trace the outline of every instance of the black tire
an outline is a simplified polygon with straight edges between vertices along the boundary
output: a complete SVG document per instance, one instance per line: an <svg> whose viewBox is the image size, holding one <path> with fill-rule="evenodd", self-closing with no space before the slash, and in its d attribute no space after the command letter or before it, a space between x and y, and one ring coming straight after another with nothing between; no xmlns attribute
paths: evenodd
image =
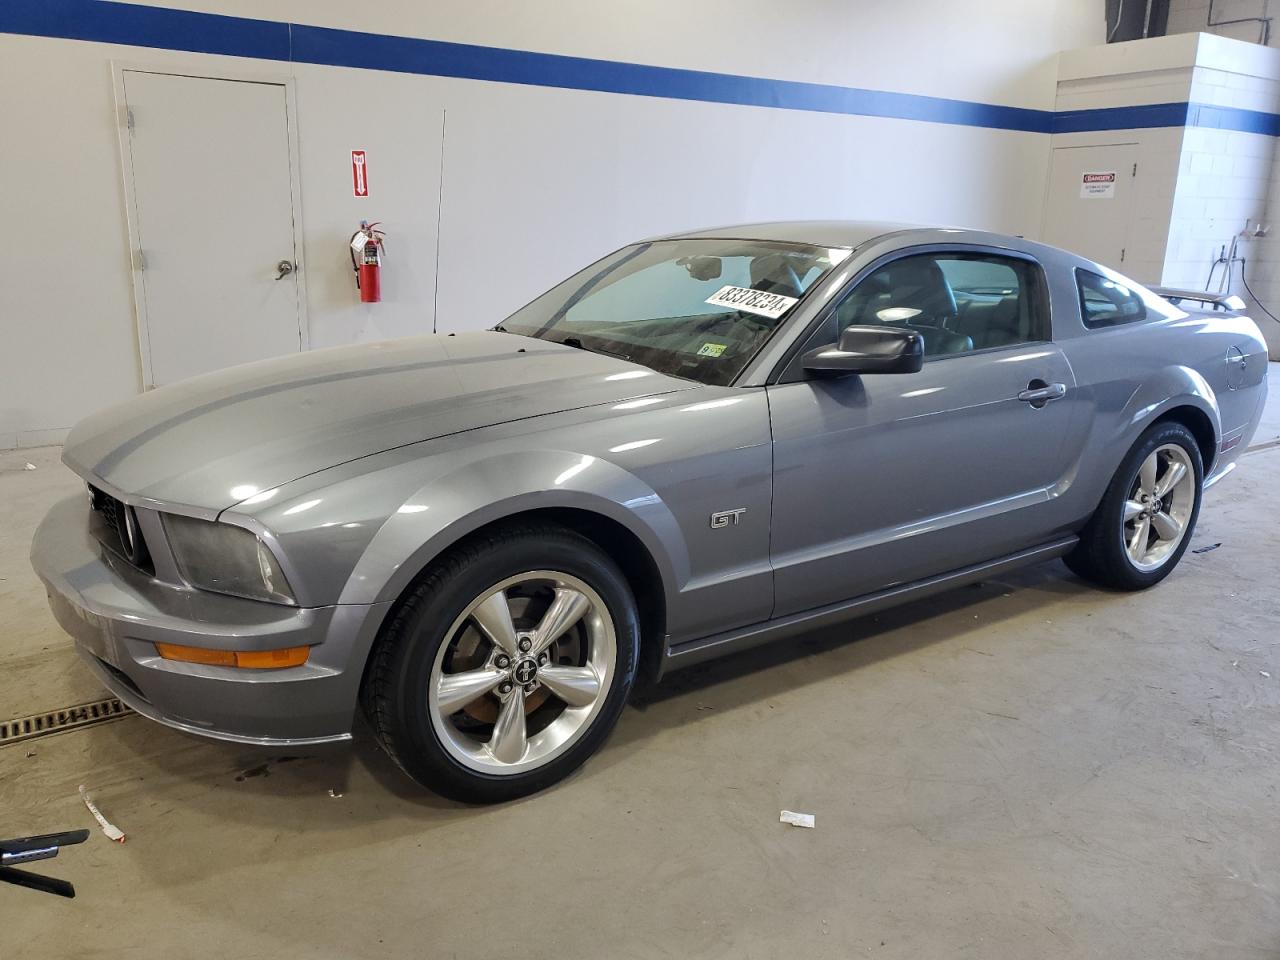
<svg viewBox="0 0 1280 960"><path fill-rule="evenodd" d="M640 641L639 617L629 584L615 563L588 538L554 525L529 524L475 536L434 563L396 609L371 653L361 698L365 713L385 750L412 779L445 797L471 803L499 803L540 791L569 775L604 743L623 710L636 675ZM616 663L600 709L570 748L534 770L494 776L465 766L447 750L434 726L426 694L439 647L450 641L449 629L472 601L503 580L531 570L555 570L575 576L590 586L602 598L614 625Z"/></svg>
<svg viewBox="0 0 1280 960"><path fill-rule="evenodd" d="M1117 590L1133 591L1148 588L1163 580L1177 565L1191 541L1202 500L1203 468L1202 456L1196 439L1187 427L1177 421L1164 421L1152 425L1138 440L1122 462L1106 491L1099 506L1081 533L1079 544L1064 559L1069 568L1078 575L1097 584ZM1134 487L1142 464L1152 453L1167 444L1175 444L1185 450L1194 472L1194 501L1180 541L1160 566L1151 570L1140 569L1131 559L1125 545L1123 512L1125 503Z"/></svg>

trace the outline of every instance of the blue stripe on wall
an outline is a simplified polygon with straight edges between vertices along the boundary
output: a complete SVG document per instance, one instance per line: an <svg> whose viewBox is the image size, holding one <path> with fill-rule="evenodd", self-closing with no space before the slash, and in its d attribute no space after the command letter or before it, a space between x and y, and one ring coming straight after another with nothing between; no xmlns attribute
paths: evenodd
<svg viewBox="0 0 1280 960"><path fill-rule="evenodd" d="M186 51L288 61L290 24L285 23L93 0L5 0L0 5L0 32L92 41Z"/></svg>
<svg viewBox="0 0 1280 960"><path fill-rule="evenodd" d="M1032 132L1049 132L1052 112L900 93L670 68L401 37L378 35L301 25L293 25L293 59L298 62L389 70L398 72L686 100L903 119Z"/></svg>
<svg viewBox="0 0 1280 960"><path fill-rule="evenodd" d="M0 0L0 32L264 59L673 99L920 121L1035 133L1066 133L1161 127L1201 126L1280 136L1280 115L1190 103L1174 103L1059 112L876 90L671 68L343 30L99 0Z"/></svg>
<svg viewBox="0 0 1280 960"><path fill-rule="evenodd" d="M1186 124L1190 104L1183 102L1059 112L1054 114L1052 125L1052 133L1066 133L1181 126Z"/></svg>
<svg viewBox="0 0 1280 960"><path fill-rule="evenodd" d="M1190 104L1187 125L1275 136L1280 136L1280 115L1238 108L1232 108L1201 104Z"/></svg>

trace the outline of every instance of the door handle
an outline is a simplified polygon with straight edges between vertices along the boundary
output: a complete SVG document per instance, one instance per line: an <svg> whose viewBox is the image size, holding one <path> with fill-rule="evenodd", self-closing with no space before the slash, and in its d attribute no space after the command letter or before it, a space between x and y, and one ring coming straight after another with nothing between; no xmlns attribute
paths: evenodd
<svg viewBox="0 0 1280 960"><path fill-rule="evenodd" d="M1028 384L1028 388L1020 392L1017 396L1018 400L1029 403L1035 408L1039 409L1051 401L1063 398L1067 393L1066 385L1060 382L1048 383L1038 379L1034 379Z"/></svg>
<svg viewBox="0 0 1280 960"><path fill-rule="evenodd" d="M286 260L280 260L276 266L278 273L275 279L279 280L292 273L295 268L293 262Z"/></svg>

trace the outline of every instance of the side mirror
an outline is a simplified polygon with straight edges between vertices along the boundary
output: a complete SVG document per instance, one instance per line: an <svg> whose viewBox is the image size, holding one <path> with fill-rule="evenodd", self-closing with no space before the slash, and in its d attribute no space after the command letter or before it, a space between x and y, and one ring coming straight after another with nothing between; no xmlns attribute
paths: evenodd
<svg viewBox="0 0 1280 960"><path fill-rule="evenodd" d="M923 338L919 333L891 326L853 325L843 328L836 346L816 348L803 356L803 368L812 375L826 376L859 373L914 373L921 369L924 358Z"/></svg>

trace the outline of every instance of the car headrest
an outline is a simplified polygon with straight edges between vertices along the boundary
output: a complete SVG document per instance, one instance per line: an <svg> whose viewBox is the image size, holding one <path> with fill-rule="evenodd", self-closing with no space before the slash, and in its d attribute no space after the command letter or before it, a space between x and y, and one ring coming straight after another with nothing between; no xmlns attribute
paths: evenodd
<svg viewBox="0 0 1280 960"><path fill-rule="evenodd" d="M957 305L952 291L941 269L933 258L928 256L906 257L891 264L887 272L893 306L919 309L924 317L933 318L952 316L957 312Z"/></svg>
<svg viewBox="0 0 1280 960"><path fill-rule="evenodd" d="M782 254L771 254L756 257L751 261L750 270L751 288L757 290L797 298L802 296L801 285L790 258Z"/></svg>

